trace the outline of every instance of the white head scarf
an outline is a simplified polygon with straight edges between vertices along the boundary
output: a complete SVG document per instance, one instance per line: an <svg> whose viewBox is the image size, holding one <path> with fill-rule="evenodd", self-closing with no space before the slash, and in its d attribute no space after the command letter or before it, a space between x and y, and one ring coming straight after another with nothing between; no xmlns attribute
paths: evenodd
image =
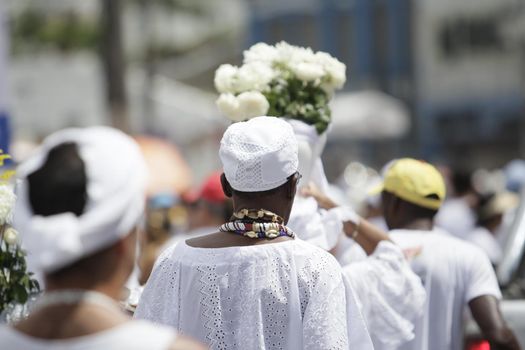
<svg viewBox="0 0 525 350"><path fill-rule="evenodd" d="M145 162L138 146L130 137L119 131L108 127L92 127L84 129L65 129L49 136L33 155L18 168L17 176L20 180L19 197L15 211L14 226L20 231L24 247L28 252L28 260L35 265L34 267L44 273L51 272L66 266L88 255L103 249L129 234L143 215L147 172ZM82 215L78 216L70 212L45 217L34 214L29 201L27 176L41 168L47 158L49 151L56 146L69 142L77 144L79 155L84 162L87 179L87 201Z"/></svg>

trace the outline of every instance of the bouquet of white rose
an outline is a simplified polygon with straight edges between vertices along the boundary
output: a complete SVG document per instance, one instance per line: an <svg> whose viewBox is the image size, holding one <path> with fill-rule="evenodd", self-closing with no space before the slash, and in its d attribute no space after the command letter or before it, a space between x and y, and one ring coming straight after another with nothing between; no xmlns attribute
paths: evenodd
<svg viewBox="0 0 525 350"><path fill-rule="evenodd" d="M314 126L319 134L325 131L332 118L328 104L335 90L342 88L346 80L346 66L342 63L325 52L314 52L309 48L304 48L290 45L285 42L281 42L273 46L262 43L256 44L244 53L243 65L239 67L228 64L220 65L215 74L215 86L220 95L217 101L217 105L221 112L233 121L243 121L257 116L266 115L293 118Z"/></svg>
<svg viewBox="0 0 525 350"><path fill-rule="evenodd" d="M6 171L0 174L0 313L8 308L12 308L17 304L22 304L26 303L30 295L39 291L39 287L38 283L27 270L25 258L25 253L18 244L18 234L16 230L10 226L12 221L14 204L16 199L12 186L8 180L14 175L14 171ZM0 166L2 166L5 159L10 157L0 152Z"/></svg>

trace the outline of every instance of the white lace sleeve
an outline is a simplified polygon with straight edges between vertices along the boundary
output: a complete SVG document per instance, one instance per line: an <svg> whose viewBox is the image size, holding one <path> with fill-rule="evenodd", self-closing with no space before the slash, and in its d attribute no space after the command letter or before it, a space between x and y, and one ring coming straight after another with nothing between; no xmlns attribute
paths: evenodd
<svg viewBox="0 0 525 350"><path fill-rule="evenodd" d="M157 260L139 301L137 308L134 314L134 318L149 320L158 323L169 325L178 328L178 312L179 308L177 295L177 291L179 287L179 272L175 265L176 264L171 257L175 247L166 249Z"/></svg>
<svg viewBox="0 0 525 350"><path fill-rule="evenodd" d="M385 241L380 243L372 255L366 259L346 266L343 271L355 290L359 299L363 301L362 311L371 332L375 347L390 349L394 348L414 338L414 326L413 322L421 313L424 307L426 295L420 280L412 271L406 261L400 248L391 242Z"/></svg>
<svg viewBox="0 0 525 350"><path fill-rule="evenodd" d="M348 299L352 297L352 291L346 288L339 265L329 254L316 257L317 265L310 268L307 285L308 303L304 306L303 321L303 348L315 350L324 349L357 349L362 350L373 349L366 327L363 322L355 322L362 319L358 307L351 310L356 314L350 315L347 301L353 301Z"/></svg>

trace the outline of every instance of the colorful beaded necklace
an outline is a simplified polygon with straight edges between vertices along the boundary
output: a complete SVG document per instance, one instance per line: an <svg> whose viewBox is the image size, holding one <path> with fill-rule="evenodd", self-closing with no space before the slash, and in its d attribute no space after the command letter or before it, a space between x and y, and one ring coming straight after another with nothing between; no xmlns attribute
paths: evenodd
<svg viewBox="0 0 525 350"><path fill-rule="evenodd" d="M272 239L284 236L294 238L295 236L294 232L283 224L283 218L269 211L262 209L257 210L253 209L243 209L234 213L230 221L220 226L219 231L233 233L252 238L261 238Z"/></svg>

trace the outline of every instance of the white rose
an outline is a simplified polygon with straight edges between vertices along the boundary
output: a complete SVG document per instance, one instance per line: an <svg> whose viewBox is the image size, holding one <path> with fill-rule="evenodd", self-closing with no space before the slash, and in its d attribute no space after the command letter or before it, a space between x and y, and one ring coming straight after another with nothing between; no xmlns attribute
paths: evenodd
<svg viewBox="0 0 525 350"><path fill-rule="evenodd" d="M313 63L302 62L291 68L292 69L297 78L303 81L307 82L314 81L323 77L325 73L323 67Z"/></svg>
<svg viewBox="0 0 525 350"><path fill-rule="evenodd" d="M342 63L338 61L337 62L337 63L327 69L326 68L327 74L330 78L331 83L335 90L336 89L341 89L344 85L346 81L346 66Z"/></svg>
<svg viewBox="0 0 525 350"><path fill-rule="evenodd" d="M244 65L240 68L237 75L237 79L235 89L239 93L254 90L259 91L263 91L268 88L268 85L275 76L276 72L272 68L265 64L260 62L252 62Z"/></svg>
<svg viewBox="0 0 525 350"><path fill-rule="evenodd" d="M329 87L330 90L338 89L342 88L346 80L346 65L344 64L327 53L323 52L317 52L315 55L315 61L324 68Z"/></svg>
<svg viewBox="0 0 525 350"><path fill-rule="evenodd" d="M304 62L314 62L315 58L313 51L309 48L305 48L301 47L293 46L281 40L276 46L278 52L278 56L277 61L289 67L293 67L298 64Z"/></svg>
<svg viewBox="0 0 525 350"><path fill-rule="evenodd" d="M240 114L239 103L238 99L234 95L230 93L224 93L219 96L216 102L217 106L221 112L223 114L231 120L235 122L244 120Z"/></svg>
<svg viewBox="0 0 525 350"><path fill-rule="evenodd" d="M216 70L215 74L214 83L216 88L218 92L223 93L234 92L236 82L237 78L238 68L232 65L228 64L223 64Z"/></svg>
<svg viewBox="0 0 525 350"><path fill-rule="evenodd" d="M252 91L248 92L244 92L237 96L237 99L239 103L239 107L240 113L244 120L259 116L263 116L266 115L269 109L269 103L265 96L261 93L257 91Z"/></svg>
<svg viewBox="0 0 525 350"><path fill-rule="evenodd" d="M14 228L10 227L4 231L4 238L5 242L9 245L13 245L17 244L18 240L18 233Z"/></svg>
<svg viewBox="0 0 525 350"><path fill-rule="evenodd" d="M9 185L2 184L4 185L0 185L0 226L2 225L11 223L12 219L13 212L13 208L16 198L16 196L13 191Z"/></svg>
<svg viewBox="0 0 525 350"><path fill-rule="evenodd" d="M272 62L277 59L278 53L277 49L273 46L269 45L265 43L257 43L251 47L247 50L243 52L243 63L262 62L271 65Z"/></svg>

